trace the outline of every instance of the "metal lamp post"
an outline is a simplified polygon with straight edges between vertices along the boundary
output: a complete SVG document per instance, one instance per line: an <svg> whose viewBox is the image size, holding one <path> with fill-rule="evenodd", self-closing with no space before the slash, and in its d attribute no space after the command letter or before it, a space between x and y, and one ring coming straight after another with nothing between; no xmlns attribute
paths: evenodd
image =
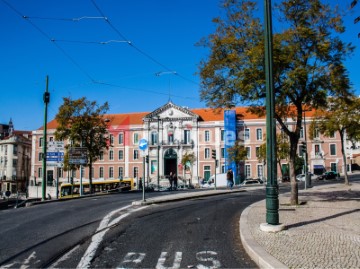
<svg viewBox="0 0 360 269"><path fill-rule="evenodd" d="M160 116L157 116L157 134L158 138L157 145L158 143L157 148L157 182L158 190L160 190L160 176L159 161L160 157L159 159L160 151L159 153L160 149L160 132L159 134L160 128L159 124L160 122Z"/></svg>
<svg viewBox="0 0 360 269"><path fill-rule="evenodd" d="M43 96L44 105L44 120L43 139L43 148L42 173L42 200L44 201L46 198L46 185L47 181L46 174L46 170L47 164L46 166L47 150L47 114L48 104L50 101L50 94L48 91L48 83L49 79L47 75L46 80L46 88L45 92Z"/></svg>
<svg viewBox="0 0 360 269"><path fill-rule="evenodd" d="M273 77L272 32L271 2L271 0L265 0L265 39L265 63L266 85L266 119L267 139L266 143L267 149L267 161L268 179L266 189L266 223L272 225L279 225L279 215L278 211L279 207L277 178L276 163L276 129L274 113L275 115L275 101Z"/></svg>

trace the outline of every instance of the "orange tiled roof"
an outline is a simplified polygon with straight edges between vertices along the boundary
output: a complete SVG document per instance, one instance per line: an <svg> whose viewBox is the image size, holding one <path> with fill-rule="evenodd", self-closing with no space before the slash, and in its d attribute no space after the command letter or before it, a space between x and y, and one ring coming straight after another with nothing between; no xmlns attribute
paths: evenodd
<svg viewBox="0 0 360 269"><path fill-rule="evenodd" d="M108 114L103 117L110 119L112 126L131 125L139 125L143 124L143 118L151 112L134 112L136 113L114 114ZM209 108L200 108L198 109L191 109L189 110L196 114L200 116L200 121L222 121L224 118L224 109L220 109L216 110ZM248 107L236 107L235 109L237 116L237 118L243 120L260 119L264 119L266 116L260 117L255 114L251 113L247 111ZM57 125L56 119L48 122L47 127L49 129L56 129ZM306 112L306 117L311 117L315 115L315 109ZM43 130L42 126L39 130Z"/></svg>

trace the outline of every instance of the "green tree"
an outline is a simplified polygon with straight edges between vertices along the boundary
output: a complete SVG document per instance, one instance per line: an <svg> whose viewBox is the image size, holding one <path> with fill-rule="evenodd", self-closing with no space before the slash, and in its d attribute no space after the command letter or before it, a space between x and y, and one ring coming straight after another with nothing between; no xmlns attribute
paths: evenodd
<svg viewBox="0 0 360 269"><path fill-rule="evenodd" d="M192 170L193 169L191 169L193 165L196 161L197 159L194 153L192 152L185 152L185 155L184 153L181 160L181 164L183 165L185 171L189 171L190 173L190 184L191 186Z"/></svg>
<svg viewBox="0 0 360 269"><path fill-rule="evenodd" d="M277 134L277 148L276 146L277 154L277 162L281 171L283 177L283 171L281 168L281 161L284 160L289 160L289 143L286 135L282 134ZM260 162L266 162L266 143L260 145L257 157Z"/></svg>
<svg viewBox="0 0 360 269"><path fill-rule="evenodd" d="M240 163L246 160L247 160L247 150L243 144L242 145L240 141L236 141L232 147L227 148L228 157L228 161L230 162L234 162L237 168L238 166L239 168Z"/></svg>
<svg viewBox="0 0 360 269"><path fill-rule="evenodd" d="M342 64L353 50L352 46L341 41L338 35L344 31L341 17L336 10L318 0L287 0L277 4L277 17L283 30L273 34L273 75L275 98L275 117L280 126L289 138L290 148L289 152L290 161L291 191L290 204L298 204L298 188L295 176L295 160L302 122L302 116L304 108L327 107L327 95L342 96L347 96L350 90L346 67ZM265 104L264 31L260 19L255 16L257 8L255 2L244 0L223 0L223 7L226 14L221 18L213 19L218 28L207 38L198 43L210 49L210 56L201 62L199 67L202 87L200 93L201 99L213 108L232 107L240 103L248 105L250 111L260 116L265 115ZM290 116L295 124L290 128L284 120Z"/></svg>
<svg viewBox="0 0 360 269"><path fill-rule="evenodd" d="M108 148L107 127L107 121L104 117L104 114L108 111L109 107L107 102L102 105L98 105L96 101L89 101L84 97L73 101L71 98L63 98L63 103L60 107L58 112L55 118L58 124L55 134L55 138L58 140L67 140L74 146L81 146L87 148L87 161L86 166L89 166L89 179L90 191L92 194L92 165L98 158L104 149ZM70 165L69 162L68 150L64 159L66 170L72 169L79 166Z"/></svg>
<svg viewBox="0 0 360 269"><path fill-rule="evenodd" d="M335 98L331 97L329 98L330 104L328 108L323 110L319 111L319 116L315 118L315 123L320 132L329 137L333 134L337 132L339 133L341 141L341 151L343 159L345 185L349 184L347 172L347 160L344 147L345 147L344 142L346 138L346 134L350 139L360 136L360 99L354 96L354 97L345 99L343 98ZM309 133L312 134L313 132Z"/></svg>

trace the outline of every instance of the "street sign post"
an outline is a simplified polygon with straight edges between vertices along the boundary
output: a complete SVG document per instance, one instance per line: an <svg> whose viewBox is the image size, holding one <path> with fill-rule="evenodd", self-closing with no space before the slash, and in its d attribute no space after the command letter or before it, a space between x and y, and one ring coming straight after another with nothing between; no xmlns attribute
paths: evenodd
<svg viewBox="0 0 360 269"><path fill-rule="evenodd" d="M145 138L141 138L139 142L139 148L141 151L143 158L143 170L142 185L143 197L143 201L145 201L145 161L146 151L148 147L148 142Z"/></svg>
<svg viewBox="0 0 360 269"><path fill-rule="evenodd" d="M87 163L87 148L83 147L73 147L69 149L69 164L82 165L88 164Z"/></svg>
<svg viewBox="0 0 360 269"><path fill-rule="evenodd" d="M46 166L54 166L61 167L63 166L64 158L64 142L62 141L50 141L47 143L46 160Z"/></svg>

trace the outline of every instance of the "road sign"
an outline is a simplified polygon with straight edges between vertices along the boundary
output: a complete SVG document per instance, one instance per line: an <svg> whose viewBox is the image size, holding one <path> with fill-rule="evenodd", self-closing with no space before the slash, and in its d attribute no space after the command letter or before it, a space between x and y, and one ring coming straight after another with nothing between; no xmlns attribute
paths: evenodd
<svg viewBox="0 0 360 269"><path fill-rule="evenodd" d="M47 167L48 166L56 166L60 167L63 165L64 159L64 142L62 141L50 141L48 142L47 143L46 162Z"/></svg>
<svg viewBox="0 0 360 269"><path fill-rule="evenodd" d="M145 151L147 149L148 145L148 141L146 139L142 138L141 140L140 138L139 145L139 149L143 151Z"/></svg>
<svg viewBox="0 0 360 269"><path fill-rule="evenodd" d="M83 147L73 147L69 149L69 164L73 164L80 165L87 164L87 148Z"/></svg>
<svg viewBox="0 0 360 269"><path fill-rule="evenodd" d="M62 141L51 141L47 142L47 149L51 151L58 150L62 150L63 152L64 148L64 142Z"/></svg>
<svg viewBox="0 0 360 269"><path fill-rule="evenodd" d="M64 156L64 152L63 152L57 151L59 152L47 152L46 155L47 157L56 156Z"/></svg>

